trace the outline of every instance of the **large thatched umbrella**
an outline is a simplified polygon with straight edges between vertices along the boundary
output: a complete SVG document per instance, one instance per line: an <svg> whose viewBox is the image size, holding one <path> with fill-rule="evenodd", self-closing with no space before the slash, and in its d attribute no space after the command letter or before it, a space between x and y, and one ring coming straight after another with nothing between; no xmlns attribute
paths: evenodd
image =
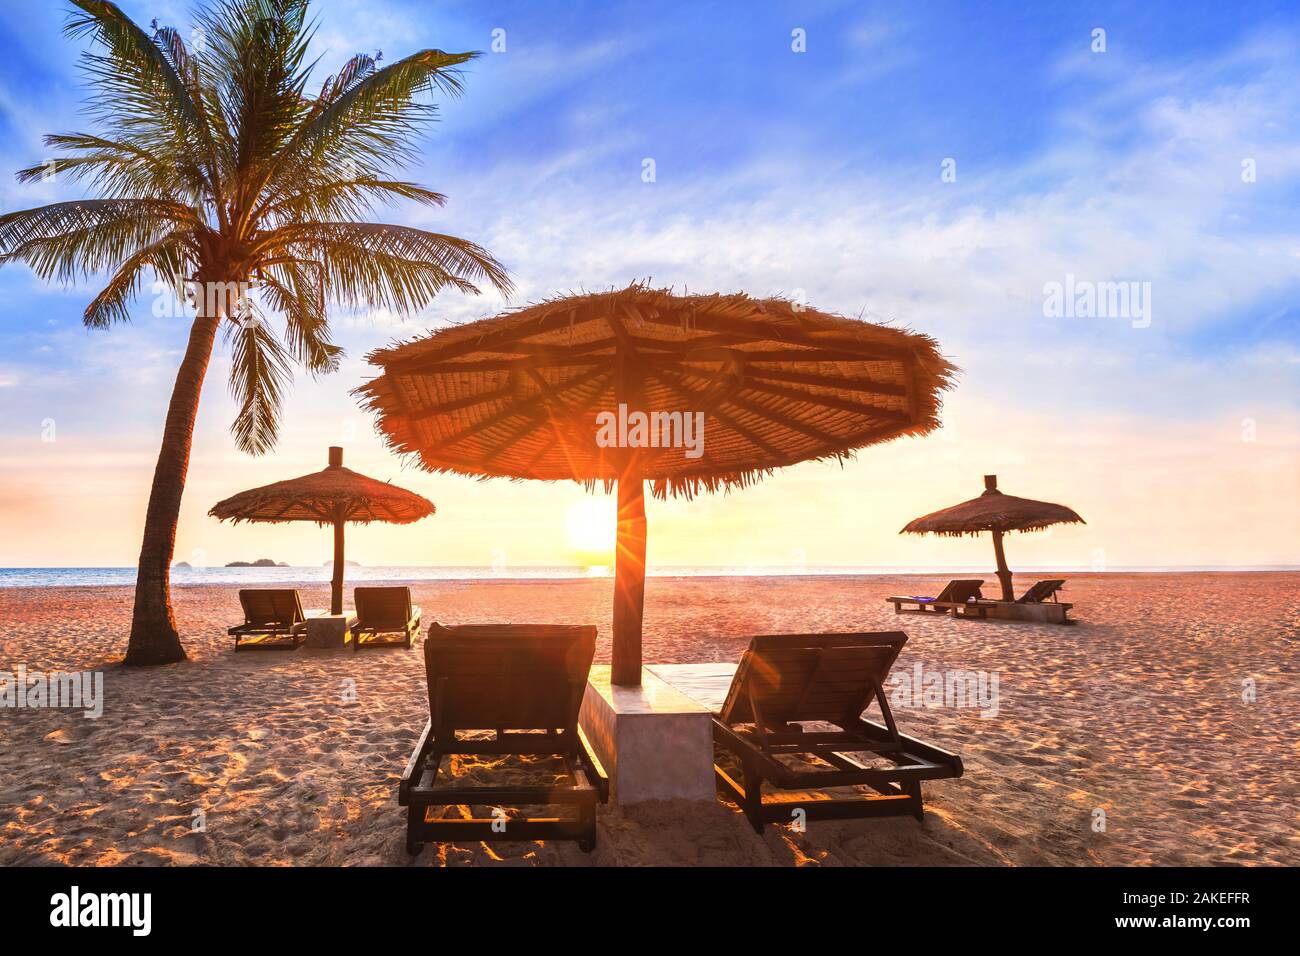
<svg viewBox="0 0 1300 956"><path fill-rule="evenodd" d="M619 488L613 631L613 681L624 685L640 683L646 532L643 490L646 479L657 497L747 485L778 467L810 459L843 458L859 447L933 429L938 423L939 395L954 370L925 335L830 315L782 299L756 300L742 294L683 296L635 285L624 290L559 298L374 352L368 358L384 373L359 389L394 450L414 454L429 471L542 480L567 479ZM701 436L685 433L704 417ZM639 414L651 425L637 432Z"/></svg>
<svg viewBox="0 0 1300 956"><path fill-rule="evenodd" d="M327 467L318 472L241 492L216 504L208 513L221 520L267 522L282 522L303 520L332 525L334 530L334 552L331 597L331 614L341 614L343 606L344 526L346 522L366 523L377 521L399 524L411 523L434 513L436 506L420 495L357 473L342 466L342 447L330 447Z"/></svg>
<svg viewBox="0 0 1300 956"><path fill-rule="evenodd" d="M1005 495L997 489L997 476L987 474L984 478L986 490L978 497L916 519L905 526L900 533L933 534L956 536L968 534L975 535L987 531L992 534L998 575L1004 601L1013 601L1012 575L1006 563L1002 539L1005 532L1039 530L1059 523L1086 523L1075 511L1062 505Z"/></svg>

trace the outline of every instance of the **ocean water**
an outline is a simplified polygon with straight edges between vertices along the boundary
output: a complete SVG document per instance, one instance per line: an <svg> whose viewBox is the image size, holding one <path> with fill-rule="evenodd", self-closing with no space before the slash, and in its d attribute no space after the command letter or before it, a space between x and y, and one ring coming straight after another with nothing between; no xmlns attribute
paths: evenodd
<svg viewBox="0 0 1300 956"><path fill-rule="evenodd" d="M501 568L462 566L348 566L344 574L347 585L372 582L507 580L567 580L613 576L611 567L522 566ZM649 577L774 576L939 576L977 573L993 581L993 570L984 566L949 566L942 568L865 566L857 567L835 566L811 567L783 566L700 566L649 568ZM173 568L172 579L173 586L212 584L300 584L329 583L332 570L326 566L240 568L214 567ZM135 567L102 568L0 568L0 588L135 585ZM1233 571L1298 571L1300 566L1219 567L1168 567L1108 568L1108 573L1149 573ZM1014 568L1019 577L1039 572L1096 573L1089 567Z"/></svg>
<svg viewBox="0 0 1300 956"><path fill-rule="evenodd" d="M462 566L350 566L345 569L345 581L349 584L395 581L480 580L562 580L612 576L613 570L607 567L559 566L484 567ZM206 584L296 584L329 583L332 569L326 566L293 566L289 567L209 567L173 568L171 580L174 586ZM135 567L107 568L0 568L0 587L98 586L135 585ZM761 567L674 567L650 569L647 575L668 577L695 576L854 575L862 574L897 573L902 569Z"/></svg>

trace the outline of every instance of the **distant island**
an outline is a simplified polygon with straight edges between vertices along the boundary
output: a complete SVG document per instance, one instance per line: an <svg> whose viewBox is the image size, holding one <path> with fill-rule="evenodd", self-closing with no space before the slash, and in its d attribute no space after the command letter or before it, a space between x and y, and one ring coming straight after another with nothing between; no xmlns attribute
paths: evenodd
<svg viewBox="0 0 1300 956"><path fill-rule="evenodd" d="M240 561L229 562L224 566L229 568L242 567L257 567L261 568L270 567L289 567L288 562L277 562L268 558L261 558L252 562Z"/></svg>
<svg viewBox="0 0 1300 956"><path fill-rule="evenodd" d="M361 563L351 560L345 559L344 564L345 567L361 567ZM332 568L334 563L333 560L328 560L321 566Z"/></svg>
<svg viewBox="0 0 1300 956"><path fill-rule="evenodd" d="M176 563L171 567L175 570L187 570L192 569L192 565L185 561L181 561Z"/></svg>

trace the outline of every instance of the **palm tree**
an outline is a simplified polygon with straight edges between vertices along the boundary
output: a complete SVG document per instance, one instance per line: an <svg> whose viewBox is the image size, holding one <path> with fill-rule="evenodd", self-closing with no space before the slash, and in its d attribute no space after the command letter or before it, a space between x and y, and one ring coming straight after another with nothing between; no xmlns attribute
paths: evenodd
<svg viewBox="0 0 1300 956"><path fill-rule="evenodd" d="M126 664L162 664L185 659L170 602L169 572L201 389L219 327L232 347L230 387L240 406L232 429L238 448L254 455L268 451L276 441L280 403L295 361L315 376L336 369L341 351L330 339L326 303L388 308L402 315L421 309L446 287L473 292L482 280L508 293L507 272L483 248L464 240L415 228L364 221L376 203L406 200L440 206L445 196L390 175L416 158L417 135L436 114L433 95L461 93L460 66L478 54L424 50L386 66L380 56L356 55L313 96L306 91L313 65L305 57L315 24L307 22L307 0L216 0L200 12L188 46L173 28L140 29L114 3L74 0L65 32L90 41L82 61L94 91L87 108L99 132L46 136L58 157L17 173L24 183L51 173L85 183L96 196L0 215L0 262L25 261L40 277L67 283L109 273L107 283L84 310L84 324L96 330L129 320L129 304L151 274L194 302L194 317L168 409L145 520Z"/></svg>

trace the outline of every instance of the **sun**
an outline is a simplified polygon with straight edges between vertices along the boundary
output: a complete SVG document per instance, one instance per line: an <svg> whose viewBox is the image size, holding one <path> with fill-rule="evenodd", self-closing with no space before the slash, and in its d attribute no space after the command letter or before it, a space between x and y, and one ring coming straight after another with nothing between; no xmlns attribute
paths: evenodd
<svg viewBox="0 0 1300 956"><path fill-rule="evenodd" d="M608 561L613 553L616 537L616 505L610 497L582 499L569 508L565 517L566 534L569 546L582 563L587 565L600 564Z"/></svg>

